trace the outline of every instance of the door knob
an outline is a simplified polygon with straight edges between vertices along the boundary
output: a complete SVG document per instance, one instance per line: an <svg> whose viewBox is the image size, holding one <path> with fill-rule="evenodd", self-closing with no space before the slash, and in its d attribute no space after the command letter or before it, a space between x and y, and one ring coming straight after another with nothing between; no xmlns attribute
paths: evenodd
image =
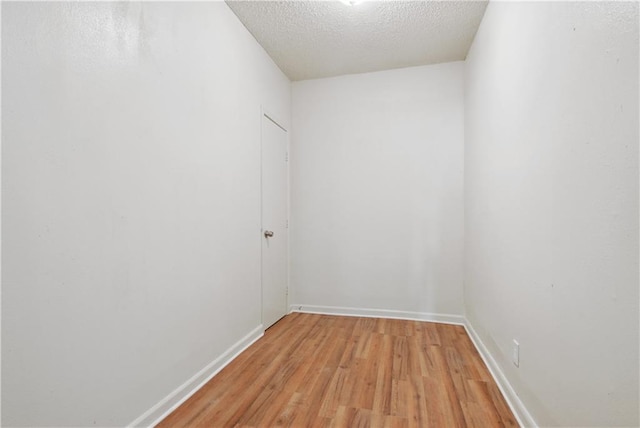
<svg viewBox="0 0 640 428"><path fill-rule="evenodd" d="M266 230L264 233L265 238L273 237L274 233L273 231Z"/></svg>

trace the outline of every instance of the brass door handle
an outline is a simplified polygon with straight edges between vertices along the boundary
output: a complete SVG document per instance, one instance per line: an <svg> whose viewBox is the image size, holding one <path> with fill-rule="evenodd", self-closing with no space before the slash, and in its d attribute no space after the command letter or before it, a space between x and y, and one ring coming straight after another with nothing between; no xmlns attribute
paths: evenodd
<svg viewBox="0 0 640 428"><path fill-rule="evenodd" d="M274 233L273 231L266 230L264 233L265 238L273 237Z"/></svg>

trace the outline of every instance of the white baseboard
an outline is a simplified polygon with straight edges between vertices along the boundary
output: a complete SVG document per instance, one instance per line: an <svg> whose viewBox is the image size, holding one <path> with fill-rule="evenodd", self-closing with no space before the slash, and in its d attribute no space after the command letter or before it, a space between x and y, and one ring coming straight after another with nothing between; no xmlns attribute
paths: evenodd
<svg viewBox="0 0 640 428"><path fill-rule="evenodd" d="M158 403L144 413L128 425L130 427L152 427L156 425L160 422L196 392L214 376L263 335L264 331L263 325L261 324L232 346L225 352L206 366L183 384L177 388Z"/></svg>
<svg viewBox="0 0 640 428"><path fill-rule="evenodd" d="M296 312L348 316L369 317L399 319L425 321L450 324L464 325L465 321L464 317L460 315L444 314L438 314L418 312L376 309L324 306L307 305L299 304L291 304L289 312Z"/></svg>
<svg viewBox="0 0 640 428"><path fill-rule="evenodd" d="M468 334L503 395L517 420L520 426L534 428L539 426L528 411L507 379L504 373L468 320L466 320L464 325Z"/></svg>

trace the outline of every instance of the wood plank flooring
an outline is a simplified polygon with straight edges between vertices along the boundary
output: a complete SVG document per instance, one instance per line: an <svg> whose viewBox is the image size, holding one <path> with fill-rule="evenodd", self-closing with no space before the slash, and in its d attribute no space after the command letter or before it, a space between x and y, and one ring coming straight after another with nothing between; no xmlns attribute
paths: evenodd
<svg viewBox="0 0 640 428"><path fill-rule="evenodd" d="M162 427L225 427L229 426L260 427L282 426L311 427L489 427L519 426L463 327L434 323L388 319L348 317L292 313L267 330L264 336L239 356L189 399L157 426Z"/></svg>

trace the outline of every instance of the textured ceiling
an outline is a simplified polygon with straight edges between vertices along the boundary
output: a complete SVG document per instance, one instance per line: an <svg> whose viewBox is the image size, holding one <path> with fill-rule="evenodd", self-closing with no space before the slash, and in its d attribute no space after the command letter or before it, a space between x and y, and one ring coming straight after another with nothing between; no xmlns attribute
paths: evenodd
<svg viewBox="0 0 640 428"><path fill-rule="evenodd" d="M461 60L465 58L483 15L488 1L370 1L351 6L346 5L339 1L227 1L228 5L288 77L292 80L301 80Z"/></svg>

